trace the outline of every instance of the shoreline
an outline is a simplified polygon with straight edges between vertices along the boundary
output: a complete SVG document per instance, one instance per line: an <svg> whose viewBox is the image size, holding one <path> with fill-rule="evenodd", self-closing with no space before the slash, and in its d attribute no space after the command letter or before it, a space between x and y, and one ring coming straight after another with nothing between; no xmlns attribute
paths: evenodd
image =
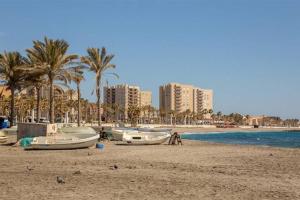
<svg viewBox="0 0 300 200"><path fill-rule="evenodd" d="M185 133L192 134L205 134L214 133L212 134L219 133L238 132L248 132L246 133L253 132L276 132L289 131L291 132L296 131L300 131L300 128L193 128L178 128L174 127L173 129L172 127L172 132L177 132L180 134L187 134Z"/></svg>

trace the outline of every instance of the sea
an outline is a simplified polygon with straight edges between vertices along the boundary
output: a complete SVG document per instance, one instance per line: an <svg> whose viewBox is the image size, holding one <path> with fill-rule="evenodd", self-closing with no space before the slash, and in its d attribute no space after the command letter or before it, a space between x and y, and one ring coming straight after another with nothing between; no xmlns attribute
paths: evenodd
<svg viewBox="0 0 300 200"><path fill-rule="evenodd" d="M300 148L300 131L284 131L280 132L236 132L214 133L198 133L200 134L190 133L192 134L186 133L181 135L182 139L197 140L218 143L232 144L247 145L252 145L269 146L273 147L296 148Z"/></svg>

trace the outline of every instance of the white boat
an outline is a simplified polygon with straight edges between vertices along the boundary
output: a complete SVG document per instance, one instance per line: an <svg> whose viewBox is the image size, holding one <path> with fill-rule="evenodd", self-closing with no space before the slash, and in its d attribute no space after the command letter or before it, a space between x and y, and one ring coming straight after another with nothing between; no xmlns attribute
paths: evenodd
<svg viewBox="0 0 300 200"><path fill-rule="evenodd" d="M5 133L6 132L0 131L0 144L5 143L7 142L8 138Z"/></svg>
<svg viewBox="0 0 300 200"><path fill-rule="evenodd" d="M96 145L94 144L98 141L99 135L97 134L76 134L72 135L64 134L58 134L60 135L53 136L43 137L45 136L38 137L34 137L31 142L28 146L24 147L24 149L29 150L34 150L32 149L41 150L58 150L77 149L86 148Z"/></svg>
<svg viewBox="0 0 300 200"><path fill-rule="evenodd" d="M89 127L63 127L59 130L63 133L76 135L77 134L97 134L95 130L93 128Z"/></svg>
<svg viewBox="0 0 300 200"><path fill-rule="evenodd" d="M119 144L124 144L143 145L152 145L161 144L165 142L169 139L171 135L170 132L126 132L128 133L124 133L123 136L122 142L118 143Z"/></svg>
<svg viewBox="0 0 300 200"><path fill-rule="evenodd" d="M133 129L129 128L112 128L111 132L113 140L120 141L124 140L123 139L124 132L125 133L133 133L137 134L138 132L138 130L131 128Z"/></svg>

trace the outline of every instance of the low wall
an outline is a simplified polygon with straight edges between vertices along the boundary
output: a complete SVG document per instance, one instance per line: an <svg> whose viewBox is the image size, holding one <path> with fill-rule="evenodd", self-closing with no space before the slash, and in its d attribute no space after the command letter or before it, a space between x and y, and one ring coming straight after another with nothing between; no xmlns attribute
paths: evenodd
<svg viewBox="0 0 300 200"><path fill-rule="evenodd" d="M18 123L17 128L18 126L17 136L17 140L18 140L25 137L30 137L47 136L52 135L57 133L57 125L55 124L37 123Z"/></svg>

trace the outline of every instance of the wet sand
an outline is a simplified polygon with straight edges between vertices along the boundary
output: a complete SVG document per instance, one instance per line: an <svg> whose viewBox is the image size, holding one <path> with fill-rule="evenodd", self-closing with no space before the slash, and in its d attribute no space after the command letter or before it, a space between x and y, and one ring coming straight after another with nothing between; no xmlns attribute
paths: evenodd
<svg viewBox="0 0 300 200"><path fill-rule="evenodd" d="M19 147L0 146L0 199L73 199L157 199L214 199L227 200L241 199L245 200L256 199L300 199L300 149L293 149L217 144L184 140L184 146L159 145L155 146L124 146L116 145L112 142L105 142L105 147L103 151L94 148L78 150L60 151L25 151ZM57 176L63 176L66 183L62 184L57 183Z"/></svg>

